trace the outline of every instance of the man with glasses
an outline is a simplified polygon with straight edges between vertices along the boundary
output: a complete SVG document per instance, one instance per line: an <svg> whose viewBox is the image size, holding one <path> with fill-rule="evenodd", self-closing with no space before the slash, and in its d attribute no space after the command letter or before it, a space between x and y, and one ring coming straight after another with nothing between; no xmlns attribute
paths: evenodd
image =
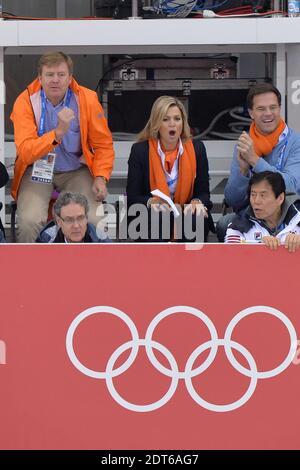
<svg viewBox="0 0 300 470"><path fill-rule="evenodd" d="M283 177L286 187L286 191L300 194L300 135L288 126L280 116L281 102L281 95L278 89L269 83L263 83L250 88L247 97L248 111L252 121L248 134L244 130L239 138L234 152L229 179L225 188L225 199L227 204L233 207L234 211L238 213L246 208L248 204L248 192L249 180L253 174L265 171L279 172ZM219 220L217 226L217 233L219 241L223 241L227 227L235 214L228 214Z"/></svg>
<svg viewBox="0 0 300 470"><path fill-rule="evenodd" d="M53 206L53 212L55 220L48 223L42 230L37 238L36 242L41 243L92 243L107 242L108 240L104 233L101 234L101 238L99 238L95 228L92 224L88 223L88 210L89 210L87 198L83 195L78 193L72 193L68 192L60 195Z"/></svg>

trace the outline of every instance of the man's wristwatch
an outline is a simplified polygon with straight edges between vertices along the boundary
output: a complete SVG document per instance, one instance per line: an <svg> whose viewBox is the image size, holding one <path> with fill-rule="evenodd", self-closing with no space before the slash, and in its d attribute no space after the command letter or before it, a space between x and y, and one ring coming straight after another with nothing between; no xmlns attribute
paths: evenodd
<svg viewBox="0 0 300 470"><path fill-rule="evenodd" d="M102 176L98 176L98 178L101 178L105 183L106 185L108 183L108 179L105 177L101 175Z"/></svg>

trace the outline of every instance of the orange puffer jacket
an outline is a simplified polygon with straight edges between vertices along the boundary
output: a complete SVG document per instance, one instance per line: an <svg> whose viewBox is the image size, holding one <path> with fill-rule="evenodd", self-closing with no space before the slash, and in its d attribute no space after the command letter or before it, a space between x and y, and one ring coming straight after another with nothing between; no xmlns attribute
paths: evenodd
<svg viewBox="0 0 300 470"><path fill-rule="evenodd" d="M16 199L20 183L27 167L43 156L52 151L54 147L53 143L55 139L55 131L53 130L39 137L37 132L41 115L40 82L36 78L18 97L15 102L11 116L14 126L15 141L17 152L14 171L14 178L11 192L14 199ZM72 78L70 86L76 97L79 109L81 144L84 159L93 177L102 176L109 179L113 168L114 154L112 136L107 124L102 107L95 92L87 88L81 86Z"/></svg>

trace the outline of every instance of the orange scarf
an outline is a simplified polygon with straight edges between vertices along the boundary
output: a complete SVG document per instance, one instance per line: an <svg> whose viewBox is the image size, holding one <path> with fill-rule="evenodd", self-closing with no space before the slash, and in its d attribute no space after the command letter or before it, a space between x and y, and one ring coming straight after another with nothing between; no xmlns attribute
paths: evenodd
<svg viewBox="0 0 300 470"><path fill-rule="evenodd" d="M282 133L285 127L285 122L281 119L279 124L277 128L271 133L267 135L264 135L259 132L254 122L251 124L249 134L253 141L255 153L259 156L265 156L271 153L274 147L277 145L279 137Z"/></svg>
<svg viewBox="0 0 300 470"><path fill-rule="evenodd" d="M179 164L178 179L174 198L174 202L179 204L182 206L191 200L193 193L194 183L196 176L196 157L194 147L192 141L190 140L183 144L183 153L180 158ZM157 151L158 141L155 139L149 139L149 159L150 185L151 191L158 189L162 191L166 195L170 196L170 194L162 164L161 158Z"/></svg>

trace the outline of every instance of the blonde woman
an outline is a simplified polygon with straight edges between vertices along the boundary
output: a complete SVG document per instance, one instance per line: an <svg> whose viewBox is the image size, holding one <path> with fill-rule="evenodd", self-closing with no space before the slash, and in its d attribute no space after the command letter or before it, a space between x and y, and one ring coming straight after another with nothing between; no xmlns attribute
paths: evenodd
<svg viewBox="0 0 300 470"><path fill-rule="evenodd" d="M214 230L213 222L209 211L212 206L209 189L208 161L204 144L199 140L192 141L192 138L185 108L179 99L169 96L161 96L154 102L149 119L145 127L138 136L138 142L132 146L128 164L127 199L129 208L132 204L140 203L159 212L166 210L166 201L150 193L157 188L172 199L174 203L180 205L184 214L191 212L194 217L202 215L204 219L204 239L206 240L209 229Z"/></svg>

